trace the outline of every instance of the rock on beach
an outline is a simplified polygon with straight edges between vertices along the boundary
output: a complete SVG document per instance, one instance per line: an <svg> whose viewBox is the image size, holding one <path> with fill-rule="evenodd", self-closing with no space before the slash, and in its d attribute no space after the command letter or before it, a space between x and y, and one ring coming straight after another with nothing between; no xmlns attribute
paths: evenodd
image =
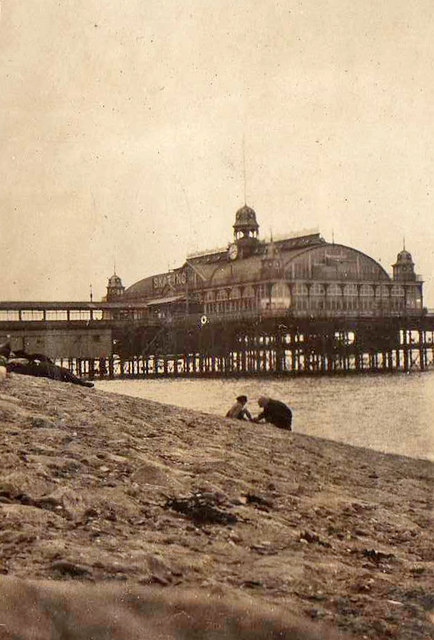
<svg viewBox="0 0 434 640"><path fill-rule="evenodd" d="M40 580L45 584L118 584L132 589L143 588L158 596L200 589L231 601L246 597L263 609L289 612L319 629L325 624L349 637L372 638L423 639L433 637L434 583L433 504L434 463L376 452L273 428L269 425L245 423L148 401L28 376L11 375L0 385L0 573L9 578Z"/></svg>

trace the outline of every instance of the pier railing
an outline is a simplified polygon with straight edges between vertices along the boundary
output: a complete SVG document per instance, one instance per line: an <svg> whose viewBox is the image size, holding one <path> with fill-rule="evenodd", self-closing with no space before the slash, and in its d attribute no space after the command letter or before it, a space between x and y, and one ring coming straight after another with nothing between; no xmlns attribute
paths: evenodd
<svg viewBox="0 0 434 640"><path fill-rule="evenodd" d="M229 313L162 315L148 313L146 303L40 302L1 302L0 313L18 314L0 322L0 335L15 334L16 348L46 353L79 375L93 377L208 376L272 374L308 374L374 371L406 371L432 368L434 360L434 313L428 310L407 312L318 310L314 312L276 308L236 311ZM51 314L60 314L56 321Z"/></svg>

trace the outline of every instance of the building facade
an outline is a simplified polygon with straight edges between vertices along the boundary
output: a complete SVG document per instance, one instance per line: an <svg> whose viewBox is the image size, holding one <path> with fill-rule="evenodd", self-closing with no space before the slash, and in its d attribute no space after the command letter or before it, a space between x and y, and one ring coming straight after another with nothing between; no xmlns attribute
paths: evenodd
<svg viewBox="0 0 434 640"><path fill-rule="evenodd" d="M118 275L111 276L107 290L107 300L127 300L132 303L147 303L146 313L166 317L195 314L203 314L205 321L215 316L267 314L290 314L296 317L330 317L344 315L363 315L368 316L414 314L421 313L423 308L423 281L415 272L412 256L405 248L398 253L392 275L388 274L381 264L359 250L339 244L325 242L319 233L309 233L294 237L267 241L261 240L255 210L245 205L236 212L233 228L233 241L224 249L190 255L179 269L147 277L125 289Z"/></svg>

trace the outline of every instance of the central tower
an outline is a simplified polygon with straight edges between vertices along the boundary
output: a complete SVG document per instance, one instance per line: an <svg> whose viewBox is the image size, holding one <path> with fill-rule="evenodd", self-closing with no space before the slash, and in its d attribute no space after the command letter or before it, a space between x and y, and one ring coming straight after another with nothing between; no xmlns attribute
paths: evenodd
<svg viewBox="0 0 434 640"><path fill-rule="evenodd" d="M246 204L236 212L235 223L233 226L234 232L234 241L236 246L237 246L240 257L246 257L250 255L258 244L258 238L259 226L256 219L256 214L254 210Z"/></svg>

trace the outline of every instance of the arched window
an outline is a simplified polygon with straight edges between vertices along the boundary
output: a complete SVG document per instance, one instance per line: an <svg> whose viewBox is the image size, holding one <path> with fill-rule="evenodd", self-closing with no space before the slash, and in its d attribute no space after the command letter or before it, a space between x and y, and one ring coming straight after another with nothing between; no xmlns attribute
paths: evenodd
<svg viewBox="0 0 434 640"><path fill-rule="evenodd" d="M272 285L271 292L271 308L289 308L291 302L291 298L289 286L285 282L280 282Z"/></svg>
<svg viewBox="0 0 434 640"><path fill-rule="evenodd" d="M324 285L323 285L319 283L314 283L311 288L310 295L313 296L321 296L325 295L325 290Z"/></svg>
<svg viewBox="0 0 434 640"><path fill-rule="evenodd" d="M344 288L344 295L347 296L352 296L356 297L358 294L357 290L357 286L354 284L346 284Z"/></svg>
<svg viewBox="0 0 434 640"><path fill-rule="evenodd" d="M311 310L316 311L322 311L325 306L325 288L323 284L316 282L311 286L310 293L310 306Z"/></svg>
<svg viewBox="0 0 434 640"><path fill-rule="evenodd" d="M405 293L404 292L404 288L400 285L394 285L393 287L392 285L391 295L395 297L404 297Z"/></svg>
<svg viewBox="0 0 434 640"><path fill-rule="evenodd" d="M374 293L374 289L371 285L363 284L360 288L360 303L362 311L369 312L373 310L374 306L374 300L375 298Z"/></svg>
<svg viewBox="0 0 434 640"><path fill-rule="evenodd" d="M255 296L255 292L253 286L249 285L245 287L243 293L243 298L254 298Z"/></svg>
<svg viewBox="0 0 434 640"><path fill-rule="evenodd" d="M295 295L300 296L307 296L308 294L308 289L307 285L303 283L297 282L295 285L294 291Z"/></svg>
<svg viewBox="0 0 434 640"><path fill-rule="evenodd" d="M404 288L400 285L393 285L391 289L391 308L396 311L402 310L404 306L405 297L405 293Z"/></svg>
<svg viewBox="0 0 434 640"><path fill-rule="evenodd" d="M327 290L327 295L330 297L339 297L342 295L342 291L341 287L337 284L332 283L334 284L330 284Z"/></svg>
<svg viewBox="0 0 434 640"><path fill-rule="evenodd" d="M293 286L293 290L294 300L293 305L296 310L307 310L308 304L308 298L309 292L308 288L306 284L302 282L296 282Z"/></svg>
<svg viewBox="0 0 434 640"><path fill-rule="evenodd" d="M217 292L216 297L216 309L217 313L223 313L227 311L227 305L228 295L226 289L222 289Z"/></svg>
<svg viewBox="0 0 434 640"><path fill-rule="evenodd" d="M388 285L382 284L380 287L379 291L379 295L380 297L388 299L389 297L390 288Z"/></svg>
<svg viewBox="0 0 434 640"><path fill-rule="evenodd" d="M420 290L417 286L412 286L407 289L406 303L408 308L415 309L420 309L422 306L422 302Z"/></svg>
<svg viewBox="0 0 434 640"><path fill-rule="evenodd" d="M228 309L230 312L239 311L241 308L241 291L239 287L234 287L230 290L229 294L229 298Z"/></svg>
<svg viewBox="0 0 434 640"><path fill-rule="evenodd" d="M327 291L327 308L334 311L342 309L342 289L337 283L333 283L328 286Z"/></svg>
<svg viewBox="0 0 434 640"><path fill-rule="evenodd" d="M242 293L242 309L253 309L255 306L255 291L253 287L254 286L249 285L245 287Z"/></svg>
<svg viewBox="0 0 434 640"><path fill-rule="evenodd" d="M374 291L372 286L367 284L363 284L360 288L360 296L368 296L373 297L374 295Z"/></svg>
<svg viewBox="0 0 434 640"><path fill-rule="evenodd" d="M344 294L343 306L345 310L351 311L357 309L358 295L357 286L354 284L346 284L344 287L344 291L343 296Z"/></svg>

